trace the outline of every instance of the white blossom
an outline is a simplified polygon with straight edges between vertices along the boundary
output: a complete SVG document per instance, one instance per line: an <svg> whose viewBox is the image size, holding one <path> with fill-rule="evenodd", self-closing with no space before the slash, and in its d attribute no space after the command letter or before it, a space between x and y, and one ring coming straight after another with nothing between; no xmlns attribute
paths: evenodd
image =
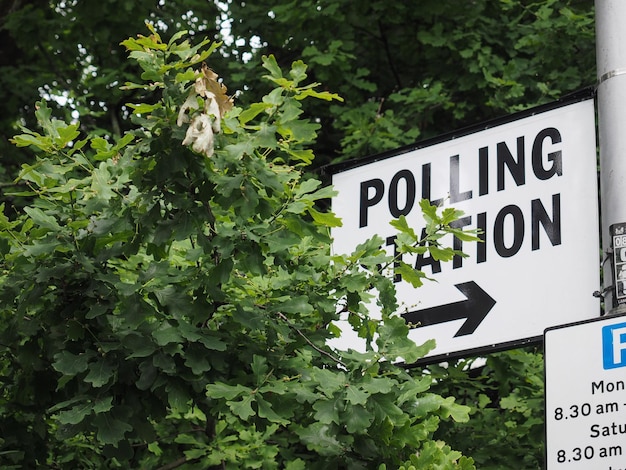
<svg viewBox="0 0 626 470"><path fill-rule="evenodd" d="M178 114L177 123L179 127L183 125L183 123L189 122L189 118L187 112L191 113L193 111L198 109L199 107L196 95L191 92L181 107Z"/></svg>
<svg viewBox="0 0 626 470"><path fill-rule="evenodd" d="M176 125L181 126L191 120L182 144L186 146L190 145L195 152L202 153L208 157L212 156L214 149L214 134L221 132L221 120L226 112L231 109L233 105L232 98L226 94L226 87L218 81L218 76L204 63L202 69L202 74L197 78L186 99L179 111ZM200 110L199 99L204 99L204 104Z"/></svg>
<svg viewBox="0 0 626 470"><path fill-rule="evenodd" d="M185 138L181 144L185 146L192 145L193 151L204 154L205 156L210 157L213 155L214 145L214 135L211 117L205 114L199 114L193 118L187 130Z"/></svg>

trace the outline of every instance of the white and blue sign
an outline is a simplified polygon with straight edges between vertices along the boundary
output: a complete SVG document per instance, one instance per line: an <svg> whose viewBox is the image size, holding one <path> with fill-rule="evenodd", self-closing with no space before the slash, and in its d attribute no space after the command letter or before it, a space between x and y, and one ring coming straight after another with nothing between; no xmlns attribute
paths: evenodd
<svg viewBox="0 0 626 470"><path fill-rule="evenodd" d="M618 315L547 329L544 335L545 354L546 468L552 470L624 469L626 460L626 316Z"/></svg>

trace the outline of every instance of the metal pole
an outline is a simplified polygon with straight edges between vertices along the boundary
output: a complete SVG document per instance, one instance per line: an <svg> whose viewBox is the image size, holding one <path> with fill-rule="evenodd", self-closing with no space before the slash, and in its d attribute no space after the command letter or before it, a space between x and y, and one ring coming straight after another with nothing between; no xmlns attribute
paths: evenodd
<svg viewBox="0 0 626 470"><path fill-rule="evenodd" d="M598 84L597 95L599 139L600 151L600 170L602 245L605 256L603 284L605 295L605 312L609 314L626 312L626 278L622 284L620 276L621 268L626 266L626 247L622 253L620 235L626 232L626 26L626 0L595 0L596 22L596 43Z"/></svg>

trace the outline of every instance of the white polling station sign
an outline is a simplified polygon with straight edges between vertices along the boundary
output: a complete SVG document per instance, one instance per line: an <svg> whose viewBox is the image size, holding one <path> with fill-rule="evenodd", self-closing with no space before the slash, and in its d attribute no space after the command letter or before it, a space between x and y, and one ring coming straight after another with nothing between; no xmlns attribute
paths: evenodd
<svg viewBox="0 0 626 470"><path fill-rule="evenodd" d="M481 130L439 139L370 158L331 167L332 182L338 194L332 201L333 210L343 221L342 227L333 230L333 250L337 253L349 253L360 243L376 234L385 239L388 253L394 254L394 230L388 222L404 214L410 225L420 231L424 225L418 202L422 197L442 206L452 206L465 212L458 226L481 229L483 243L464 243L452 238L443 241L468 254L468 258L457 257L450 263L439 262L428 255L404 256L403 260L436 279L417 289L394 275L402 315L413 326L409 335L418 345L434 337L438 346L427 357L440 358L505 347L541 339L545 328L599 316L600 305L593 294L599 287L599 243L594 100L580 98L574 103L556 103L512 116ZM347 329L337 346L360 349L360 340Z"/></svg>

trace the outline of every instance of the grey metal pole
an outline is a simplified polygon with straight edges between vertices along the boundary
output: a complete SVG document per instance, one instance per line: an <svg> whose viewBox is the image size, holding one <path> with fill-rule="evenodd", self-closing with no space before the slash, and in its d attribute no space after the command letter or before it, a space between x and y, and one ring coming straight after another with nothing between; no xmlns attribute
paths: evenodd
<svg viewBox="0 0 626 470"><path fill-rule="evenodd" d="M597 94L600 164L602 246L606 257L603 270L603 282L605 294L605 312L610 314L626 312L626 269L621 270L626 267L626 246L622 247L622 243L626 241L626 224L626 26L626 0L595 0L596 18L596 44L598 85Z"/></svg>

